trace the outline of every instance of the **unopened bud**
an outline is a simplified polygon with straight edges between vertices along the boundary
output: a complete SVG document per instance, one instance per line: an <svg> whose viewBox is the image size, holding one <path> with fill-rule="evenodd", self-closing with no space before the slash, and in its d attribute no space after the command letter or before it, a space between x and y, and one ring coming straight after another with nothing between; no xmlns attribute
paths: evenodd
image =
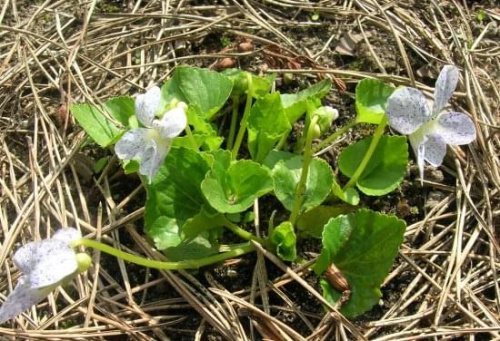
<svg viewBox="0 0 500 341"><path fill-rule="evenodd" d="M86 253L77 253L76 256L77 263L78 269L78 273L82 273L86 271L90 268L92 261L91 257Z"/></svg>

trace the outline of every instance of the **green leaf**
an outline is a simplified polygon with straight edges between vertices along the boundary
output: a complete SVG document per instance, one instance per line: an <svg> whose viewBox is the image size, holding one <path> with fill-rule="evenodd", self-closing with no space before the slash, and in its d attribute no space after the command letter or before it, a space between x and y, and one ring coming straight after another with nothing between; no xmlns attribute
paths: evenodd
<svg viewBox="0 0 500 341"><path fill-rule="evenodd" d="M224 216L220 214L211 215L203 210L195 216L187 220L182 229L182 236L184 240L191 240L206 231L219 227L224 226L225 222Z"/></svg>
<svg viewBox="0 0 500 341"><path fill-rule="evenodd" d="M230 151L224 151L227 152L224 158L216 157L212 169L207 175L206 179L201 183L201 188L207 200L213 208L222 213L234 213L243 212L252 205L255 199L272 191L272 178L268 169L250 160L230 161Z"/></svg>
<svg viewBox="0 0 500 341"><path fill-rule="evenodd" d="M368 123L379 124L385 112L385 106L388 98L395 89L376 79L364 79L356 86L356 100L355 102L357 114L357 123Z"/></svg>
<svg viewBox="0 0 500 341"><path fill-rule="evenodd" d="M254 161L261 163L279 140L292 129L284 113L279 93L272 93L256 101L250 112L248 119L248 144L250 153Z"/></svg>
<svg viewBox="0 0 500 341"><path fill-rule="evenodd" d="M125 127L129 126L129 119L135 115L135 108L134 99L131 97L117 97L109 100L105 102L103 107L108 113Z"/></svg>
<svg viewBox="0 0 500 341"><path fill-rule="evenodd" d="M395 189L405 176L408 160L408 148L405 136L382 136L371 158L357 182L357 188L367 195L378 196L386 194ZM370 145L372 137L368 137L348 147L341 152L338 163L340 171L348 177L352 177L363 158Z"/></svg>
<svg viewBox="0 0 500 341"><path fill-rule="evenodd" d="M271 242L276 245L276 254L281 258L286 261L294 261L297 255L296 250L296 237L293 226L291 222L286 221L282 223L274 229L271 235Z"/></svg>
<svg viewBox="0 0 500 341"><path fill-rule="evenodd" d="M324 97L328 93L330 89L332 84L329 79L326 79L314 85L295 94L282 94L281 97L286 116L288 117L290 124L294 124L307 110L307 102L310 100L316 101L319 107L320 103L319 100Z"/></svg>
<svg viewBox="0 0 500 341"><path fill-rule="evenodd" d="M102 147L106 147L114 143L120 136L121 132L109 119L104 116L102 109L86 103L82 104L71 105L70 110L72 114L76 119L79 124L94 141Z"/></svg>
<svg viewBox="0 0 500 341"><path fill-rule="evenodd" d="M205 69L182 66L176 68L173 75L173 84L168 85L165 89L165 91L169 90L174 93L181 93L175 98L181 98L189 104L198 107L204 118L209 119L220 110L227 100L231 92L233 84L229 79L221 74Z"/></svg>
<svg viewBox="0 0 500 341"><path fill-rule="evenodd" d="M295 157L297 157L297 155L289 152L278 150L271 150L266 157L263 162L263 164L267 167L272 170L278 162L282 160L286 161Z"/></svg>
<svg viewBox="0 0 500 341"><path fill-rule="evenodd" d="M200 149L209 151L218 149L223 141L222 137L218 136L216 128L213 124L206 121L198 110L198 108L190 106L187 111L188 123L192 127L192 131L194 139L195 140L197 149ZM182 146L186 148L194 148L191 139L187 136L181 136L183 137L178 137L174 140L173 145L178 146Z"/></svg>
<svg viewBox="0 0 500 341"><path fill-rule="evenodd" d="M165 234L174 233L180 233L181 229L187 220L196 216L205 207L209 207L201 192L200 185L210 168L206 158L196 151L189 149L173 147L168 154L165 162L160 168L152 183L146 187L147 191L147 198L145 210L145 230L147 235L153 239L158 249L163 250L169 243L169 238L165 239ZM162 219L160 225L154 225L160 217Z"/></svg>
<svg viewBox="0 0 500 341"><path fill-rule="evenodd" d="M321 204L325 200L329 193L332 185L333 178L333 174L330 166L323 160L315 158L310 162L308 175L306 181L306 187L305 196L302 203L301 211L306 211ZM292 211L296 189L299 181L302 169L302 156L297 156L286 161L281 161L276 164L273 170L274 189L276 196L288 211Z"/></svg>
<svg viewBox="0 0 500 341"><path fill-rule="evenodd" d="M233 83L233 88L231 96L241 96L248 92L248 75L249 73L242 70L233 68L234 69L228 69L223 71L222 74L230 79ZM251 91L252 97L257 98L263 97L268 94L271 88L276 76L274 74L268 75L265 77L261 77L251 74L252 82Z"/></svg>
<svg viewBox="0 0 500 341"><path fill-rule="evenodd" d="M359 193L353 188L347 188L344 192L336 180L334 178L332 189L333 194L343 201L351 205L356 206L358 205L360 200Z"/></svg>
<svg viewBox="0 0 500 341"><path fill-rule="evenodd" d="M349 284L351 292L350 299L341 307L341 312L348 317L355 317L365 312L378 302L381 297L380 287L390 270L399 248L402 243L406 226L404 221L394 217L363 209L348 215L344 215L331 219L324 228L323 235L323 248L313 271L320 276L332 262L343 273ZM323 295L333 303L342 295L330 286Z"/></svg>
<svg viewBox="0 0 500 341"><path fill-rule="evenodd" d="M210 236L206 231L187 242L183 242L180 235L179 228L175 221L166 217L159 217L149 228L149 234L156 237L152 239L154 240L157 248L161 250L168 257L170 261L179 261L191 259L199 259L218 253L218 244L210 240Z"/></svg>
<svg viewBox="0 0 500 341"><path fill-rule="evenodd" d="M314 208L300 215L297 220L297 229L300 231L301 235L309 236L317 238L321 238L325 224L332 218L339 216L339 215L349 213L353 211L352 207L346 205L342 205L330 206L322 205Z"/></svg>

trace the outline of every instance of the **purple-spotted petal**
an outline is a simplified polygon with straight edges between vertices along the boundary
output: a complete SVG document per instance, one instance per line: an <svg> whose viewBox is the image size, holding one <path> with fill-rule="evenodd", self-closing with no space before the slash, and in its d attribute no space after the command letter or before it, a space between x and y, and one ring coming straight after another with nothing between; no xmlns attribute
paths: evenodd
<svg viewBox="0 0 500 341"><path fill-rule="evenodd" d="M440 113L445 106L448 102L457 85L459 76L459 69L452 65L445 65L441 71L435 84L434 99L433 112L432 110L434 116Z"/></svg>
<svg viewBox="0 0 500 341"><path fill-rule="evenodd" d="M441 165L445 155L446 155L446 143L442 137L436 134L428 134L424 143L424 159L432 165L436 167Z"/></svg>
<svg viewBox="0 0 500 341"><path fill-rule="evenodd" d="M439 115L436 121L434 130L437 135L438 133L446 143L452 145L462 145L467 144L475 140L476 136L476 130L473 121L468 116L463 113L457 112L447 112Z"/></svg>
<svg viewBox="0 0 500 341"><path fill-rule="evenodd" d="M155 142L151 143L143 155L140 164L139 173L148 177L150 184L153 179L158 171L158 170L163 163L168 152L170 150L171 142L170 140L163 140L159 145Z"/></svg>
<svg viewBox="0 0 500 341"><path fill-rule="evenodd" d="M388 99L387 104L386 111L389 123L392 128L401 133L407 135L411 134L417 130L418 128L429 120L429 111L425 97L419 90L408 87L396 89Z"/></svg>
<svg viewBox="0 0 500 341"><path fill-rule="evenodd" d="M186 108L186 103L180 102L177 107L165 113L163 117L159 120L154 120L153 127L158 130L162 138L171 139L177 136L182 133L185 128L187 124L187 117L185 112Z"/></svg>
<svg viewBox="0 0 500 341"><path fill-rule="evenodd" d="M130 160L138 158L143 154L150 143L150 139L147 128L136 128L125 133L115 146L115 152L120 159L125 160Z"/></svg>
<svg viewBox="0 0 500 341"><path fill-rule="evenodd" d="M159 106L161 97L161 91L159 87L155 86L150 89L144 94L137 95L135 99L135 113L140 123L147 127L151 127L151 125L155 117L155 114Z"/></svg>
<svg viewBox="0 0 500 341"><path fill-rule="evenodd" d="M49 295L49 294L57 285L41 288L32 288L26 276L20 277L17 285L12 293L7 298L0 309L0 324L1 324L17 316L42 300Z"/></svg>
<svg viewBox="0 0 500 341"><path fill-rule="evenodd" d="M33 288L39 288L57 284L67 277L77 272L78 266L75 252L72 247L63 241L55 239L48 239L37 244L34 250L31 271L25 274L29 277L30 286Z"/></svg>

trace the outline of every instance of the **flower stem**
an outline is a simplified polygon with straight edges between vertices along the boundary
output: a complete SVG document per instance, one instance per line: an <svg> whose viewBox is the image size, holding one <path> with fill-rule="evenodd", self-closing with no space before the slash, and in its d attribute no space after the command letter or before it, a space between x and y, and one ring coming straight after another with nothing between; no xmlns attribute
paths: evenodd
<svg viewBox="0 0 500 341"><path fill-rule="evenodd" d="M387 124L387 119L385 114L382 119L374 133L369 147L367 151L350 180L342 189L344 191L349 188L354 186L363 172L371 158L375 150L382 135Z"/></svg>
<svg viewBox="0 0 500 341"><path fill-rule="evenodd" d="M232 99L232 114L230 128L229 134L228 138L227 149L231 150L233 147L234 140L235 136L236 126L238 115L239 105L240 101L240 97L238 96L233 96Z"/></svg>
<svg viewBox="0 0 500 341"><path fill-rule="evenodd" d="M240 122L240 127L236 139L235 143L232 149L232 159L235 160L237 156L246 130L248 117L250 112L252 101L252 76L247 72L247 81L248 85L247 96L244 112L242 119Z"/></svg>
<svg viewBox="0 0 500 341"><path fill-rule="evenodd" d="M294 196L294 202L292 210L289 221L294 225L295 225L297 219L303 202L306 189L306 184L309 168L312 158L313 153L312 148L312 141L314 136L314 132L316 124L317 124L318 116L314 116L311 120L307 132L305 144L304 148L305 148L303 157L301 174Z"/></svg>
<svg viewBox="0 0 500 341"><path fill-rule="evenodd" d="M332 134L322 141L313 149L313 153L315 153L319 151L328 145L346 132L357 124L357 120L353 120L343 127L337 130Z"/></svg>
<svg viewBox="0 0 500 341"><path fill-rule="evenodd" d="M241 244L230 250L229 251L200 259L187 260L176 262L169 262L157 261L134 255L117 249L108 245L89 239L82 238L70 244L72 247L83 246L93 248L129 262L139 265L155 269L172 270L195 269L240 256L255 250L255 247L249 243Z"/></svg>
<svg viewBox="0 0 500 341"><path fill-rule="evenodd" d="M198 146L191 129L189 125L190 124L187 124L185 129L186 131L186 135L187 135L190 142L194 150L199 150Z"/></svg>

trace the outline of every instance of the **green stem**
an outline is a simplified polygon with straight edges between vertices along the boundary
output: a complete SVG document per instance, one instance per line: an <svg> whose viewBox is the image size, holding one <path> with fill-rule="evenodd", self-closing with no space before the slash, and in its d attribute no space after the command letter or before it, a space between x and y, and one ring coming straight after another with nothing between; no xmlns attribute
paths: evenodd
<svg viewBox="0 0 500 341"><path fill-rule="evenodd" d="M337 130L331 135L319 143L313 150L314 154L315 153L319 151L328 145L346 132L357 124L356 120L349 122L348 124L341 128Z"/></svg>
<svg viewBox="0 0 500 341"><path fill-rule="evenodd" d="M241 228L235 224L225 217L224 218L224 226L243 239L250 241L253 240L264 246L268 245L265 239L258 237L251 233Z"/></svg>
<svg viewBox="0 0 500 341"><path fill-rule="evenodd" d="M243 245L239 245L235 248L227 252L211 256L196 260L188 260L176 262L165 262L152 260L125 252L105 244L89 239L82 238L71 243L72 247L84 246L93 248L100 251L107 253L116 257L135 264L155 269L172 270L195 269L223 261L229 259L237 257L255 250L255 248L251 243L246 243Z"/></svg>
<svg viewBox="0 0 500 341"><path fill-rule="evenodd" d="M187 135L190 142L194 150L199 150L198 146L191 129L189 125L190 124L187 124L185 129L186 131L186 135Z"/></svg>
<svg viewBox="0 0 500 341"><path fill-rule="evenodd" d="M230 128L228 139L227 148L229 150L231 150L233 146L236 128L236 126L238 115L239 106L240 100L239 102L240 97L239 96L236 96L232 97L232 103L233 107L232 108L232 114Z"/></svg>
<svg viewBox="0 0 500 341"><path fill-rule="evenodd" d="M292 210L289 221L294 225L295 225L297 219L303 202L306 189L306 183L310 164L312 160L312 141L314 136L314 132L316 124L317 124L318 116L314 116L311 121L308 128L306 137L304 155L303 157L301 174L297 188L294 195L294 202Z"/></svg>
<svg viewBox="0 0 500 341"><path fill-rule="evenodd" d="M240 127L237 135L235 143L232 150L232 159L235 160L237 156L246 130L248 117L250 112L252 101L252 76L247 72L247 81L248 85L247 96L243 117L240 123Z"/></svg>
<svg viewBox="0 0 500 341"><path fill-rule="evenodd" d="M344 186L342 190L344 191L349 188L354 186L357 182L362 173L366 167L371 158L373 154L384 131L387 124L387 119L385 114L382 119L374 133L369 147L361 162L358 166L356 170L351 178L348 183Z"/></svg>

